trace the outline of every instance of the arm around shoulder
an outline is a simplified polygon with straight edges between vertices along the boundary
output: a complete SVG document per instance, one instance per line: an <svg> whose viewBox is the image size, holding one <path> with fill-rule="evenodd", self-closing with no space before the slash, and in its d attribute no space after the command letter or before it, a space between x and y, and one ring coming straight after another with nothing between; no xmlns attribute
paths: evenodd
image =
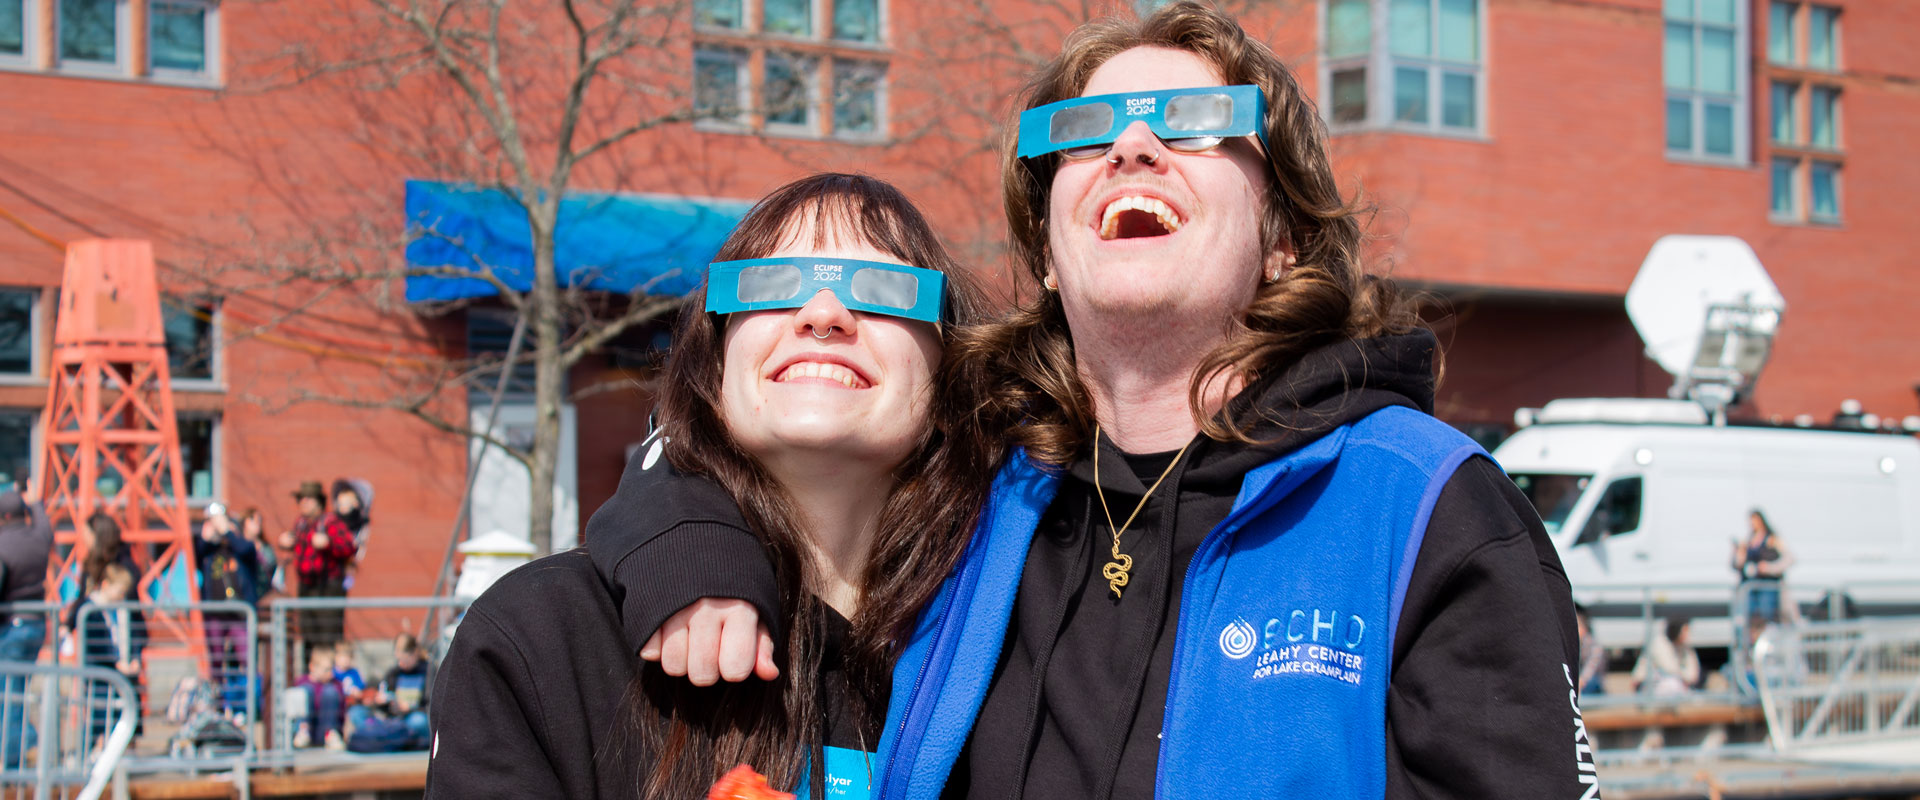
<svg viewBox="0 0 1920 800"><path fill-rule="evenodd" d="M623 591L622 620L629 639L643 643L670 617L701 598L733 598L751 602L775 638L779 638L779 586L766 552L725 490L707 478L675 472L664 457L649 465L642 457L629 463L616 494L588 521L585 547L596 569Z"/></svg>

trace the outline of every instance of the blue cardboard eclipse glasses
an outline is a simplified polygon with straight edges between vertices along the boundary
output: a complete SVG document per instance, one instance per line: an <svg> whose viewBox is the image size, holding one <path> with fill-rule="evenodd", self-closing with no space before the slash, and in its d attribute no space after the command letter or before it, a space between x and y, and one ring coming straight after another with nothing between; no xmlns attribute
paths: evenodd
<svg viewBox="0 0 1920 800"><path fill-rule="evenodd" d="M1266 145L1264 122L1267 100L1256 85L1237 85L1101 95L1064 100L1025 111L1020 116L1017 156L1031 158L1061 151L1070 158L1090 158L1104 153L1134 120L1143 121L1171 149L1186 152L1201 152L1217 146L1228 137L1256 136Z"/></svg>
<svg viewBox="0 0 1920 800"><path fill-rule="evenodd" d="M715 262L709 265L705 311L723 313L804 307L820 290L830 290L847 309L936 323L941 322L945 304L945 276L939 271L897 264L849 259L806 257L782 257Z"/></svg>

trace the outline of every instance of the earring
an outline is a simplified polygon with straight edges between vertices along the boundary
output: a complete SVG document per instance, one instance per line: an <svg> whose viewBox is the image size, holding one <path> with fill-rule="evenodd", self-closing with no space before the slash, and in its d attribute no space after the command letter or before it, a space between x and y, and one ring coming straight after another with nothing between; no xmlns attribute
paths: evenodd
<svg viewBox="0 0 1920 800"><path fill-rule="evenodd" d="M1264 283L1269 284L1277 283L1281 274L1280 271L1274 270L1264 272Z"/></svg>
<svg viewBox="0 0 1920 800"><path fill-rule="evenodd" d="M1051 272L1043 277L1042 283L1046 290L1058 292L1058 287L1057 280Z"/></svg>

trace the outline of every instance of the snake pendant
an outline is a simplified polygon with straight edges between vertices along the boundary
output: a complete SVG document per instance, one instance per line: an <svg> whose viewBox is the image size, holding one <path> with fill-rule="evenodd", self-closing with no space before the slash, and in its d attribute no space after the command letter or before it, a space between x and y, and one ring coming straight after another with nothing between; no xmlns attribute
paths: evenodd
<svg viewBox="0 0 1920 800"><path fill-rule="evenodd" d="M1106 563L1103 568L1102 575L1109 581L1110 589L1118 600L1122 595L1122 588L1128 584L1133 561L1130 555L1118 552L1117 546L1113 553L1115 560Z"/></svg>

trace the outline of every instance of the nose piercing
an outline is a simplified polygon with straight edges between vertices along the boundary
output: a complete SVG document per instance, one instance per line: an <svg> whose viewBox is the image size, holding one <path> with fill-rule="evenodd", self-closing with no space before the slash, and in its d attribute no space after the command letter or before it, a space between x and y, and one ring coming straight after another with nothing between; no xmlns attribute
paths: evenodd
<svg viewBox="0 0 1920 800"><path fill-rule="evenodd" d="M1137 157L1142 164L1149 166L1156 165L1158 156L1157 153L1147 152L1142 152Z"/></svg>
<svg viewBox="0 0 1920 800"><path fill-rule="evenodd" d="M826 332L821 332L818 328L810 329L815 339L826 340L831 334L833 328L828 328Z"/></svg>
<svg viewBox="0 0 1920 800"><path fill-rule="evenodd" d="M1124 162L1124 157L1116 153L1110 153L1104 160L1112 166L1117 167L1121 166Z"/></svg>

